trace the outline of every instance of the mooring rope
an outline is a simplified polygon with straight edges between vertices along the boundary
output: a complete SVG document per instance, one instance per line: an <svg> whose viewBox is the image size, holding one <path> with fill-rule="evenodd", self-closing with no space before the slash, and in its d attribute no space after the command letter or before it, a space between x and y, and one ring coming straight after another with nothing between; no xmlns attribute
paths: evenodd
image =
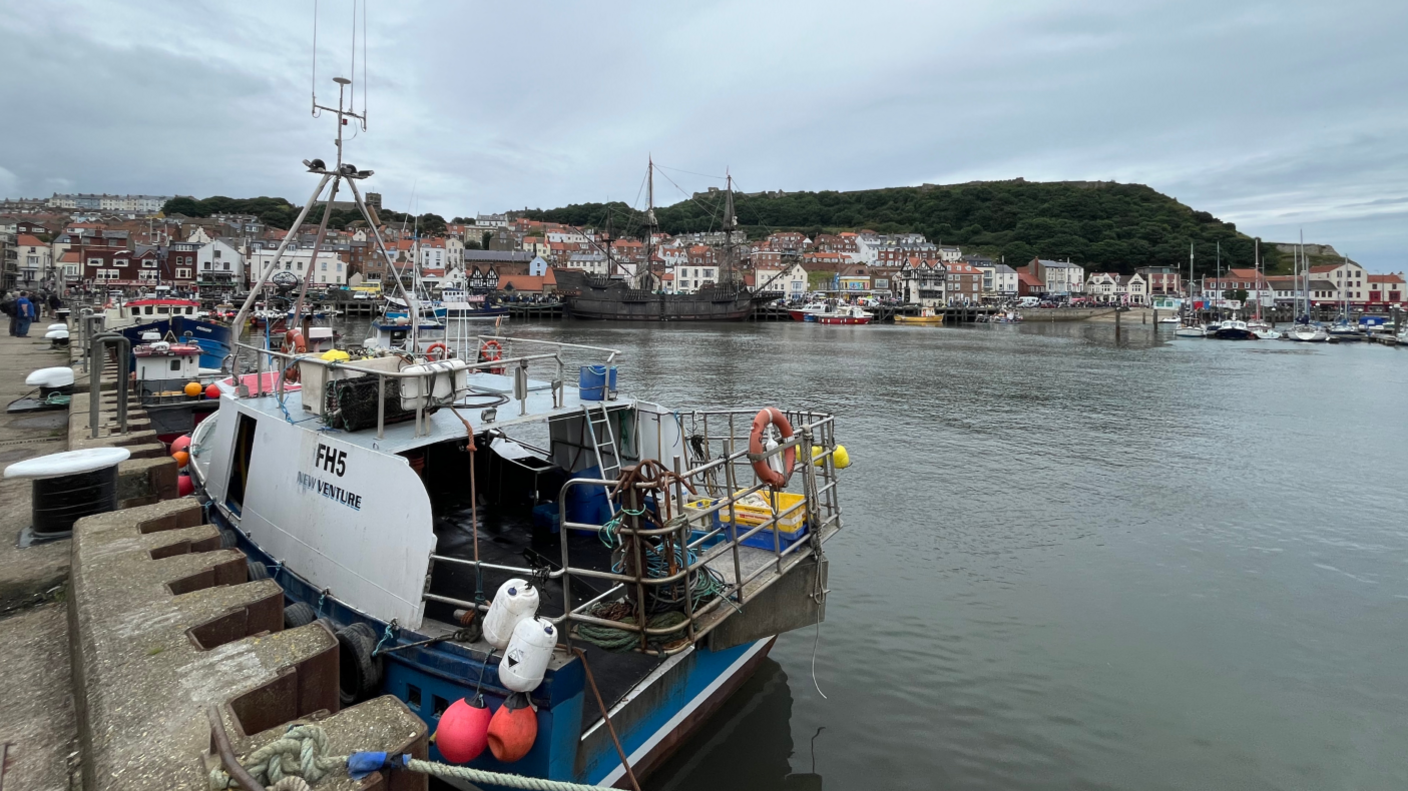
<svg viewBox="0 0 1408 791"><path fill-rule="evenodd" d="M460 779L479 785L512 788L527 791L581 791L598 790L599 786L495 772L416 759L407 754L392 755L382 752L360 752L338 756L325 755L328 742L326 734L320 726L312 724L294 725L280 738L256 750L243 765L256 781L273 791L306 791L325 778L342 771L355 780L360 780L373 772L385 769L410 771L446 779ZM217 768L210 773L210 788L215 791L239 787L223 769Z"/></svg>

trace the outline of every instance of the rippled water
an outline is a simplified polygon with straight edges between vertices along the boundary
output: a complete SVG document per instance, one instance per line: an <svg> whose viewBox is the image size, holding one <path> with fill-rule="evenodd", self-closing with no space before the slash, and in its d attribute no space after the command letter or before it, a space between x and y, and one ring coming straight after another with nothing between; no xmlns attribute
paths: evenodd
<svg viewBox="0 0 1408 791"><path fill-rule="evenodd" d="M1131 327L1118 342L1112 326L1081 324L954 328L842 327L790 324L631 327L567 323L514 326L514 333L622 347L621 387L634 395L677 406L778 404L832 410L855 465L843 474L846 529L828 544L832 591L816 657L816 691L811 670L815 633L807 629L780 638L769 664L649 785L654 789L1079 788L1146 789L1401 789L1408 785L1408 564L1408 349L1172 339L1170 328Z"/></svg>

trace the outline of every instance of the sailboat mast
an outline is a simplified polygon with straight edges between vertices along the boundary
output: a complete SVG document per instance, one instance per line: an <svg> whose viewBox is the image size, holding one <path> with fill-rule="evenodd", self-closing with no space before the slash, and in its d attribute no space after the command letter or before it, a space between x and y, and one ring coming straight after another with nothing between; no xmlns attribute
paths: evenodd
<svg viewBox="0 0 1408 791"><path fill-rule="evenodd" d="M653 192L653 156L649 156L648 162L647 197L648 205L645 220L645 232L646 236L644 277L639 279L639 287L645 290L652 290L653 282L653 245L655 232L657 225L654 211Z"/></svg>
<svg viewBox="0 0 1408 791"><path fill-rule="evenodd" d="M1262 271L1262 264L1259 253L1259 238L1254 240L1254 256L1257 276L1254 286L1256 297L1256 317L1257 321L1261 321L1261 306L1262 298L1261 291L1263 278Z"/></svg>
<svg viewBox="0 0 1408 791"><path fill-rule="evenodd" d="M735 225L734 208L731 175L726 172L726 190L723 227L725 235L725 276L722 281L731 287L734 281L733 262L733 240L732 236Z"/></svg>

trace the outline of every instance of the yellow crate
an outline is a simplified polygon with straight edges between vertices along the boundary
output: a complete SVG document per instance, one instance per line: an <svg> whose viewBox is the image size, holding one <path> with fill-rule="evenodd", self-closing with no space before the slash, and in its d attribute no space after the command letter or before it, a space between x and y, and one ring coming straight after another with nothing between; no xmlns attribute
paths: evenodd
<svg viewBox="0 0 1408 791"><path fill-rule="evenodd" d="M741 503L734 503L737 524L755 526L768 522L772 517L774 511L766 507L745 505ZM768 500L779 513L805 501L804 495L786 492L773 493L761 490L755 494ZM778 528L785 534L796 533L805 527L807 515L805 506L777 519ZM725 522L728 518L728 508L720 509L720 519ZM742 490L734 495L742 494Z"/></svg>

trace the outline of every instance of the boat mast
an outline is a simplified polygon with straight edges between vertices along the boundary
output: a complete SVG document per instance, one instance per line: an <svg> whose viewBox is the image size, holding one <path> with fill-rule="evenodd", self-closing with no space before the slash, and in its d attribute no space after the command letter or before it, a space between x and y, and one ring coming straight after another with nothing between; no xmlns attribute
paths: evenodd
<svg viewBox="0 0 1408 791"><path fill-rule="evenodd" d="M653 154L648 159L647 197L648 205L645 220L645 257L643 277L638 276L638 287L644 290L653 290L653 239L657 225L653 200Z"/></svg>
<svg viewBox="0 0 1408 791"><path fill-rule="evenodd" d="M725 275L722 279L727 286L732 287L734 281L733 262L733 241L732 237L733 231L736 226L736 219L734 215L734 204L732 188L731 174L726 172L726 189L723 227L725 235L725 265L724 269Z"/></svg>
<svg viewBox="0 0 1408 791"><path fill-rule="evenodd" d="M1256 321L1261 322L1261 306L1262 298L1260 292L1263 280L1262 269L1262 263L1259 254L1259 238L1254 240L1254 256L1257 276L1254 286L1256 297Z"/></svg>

